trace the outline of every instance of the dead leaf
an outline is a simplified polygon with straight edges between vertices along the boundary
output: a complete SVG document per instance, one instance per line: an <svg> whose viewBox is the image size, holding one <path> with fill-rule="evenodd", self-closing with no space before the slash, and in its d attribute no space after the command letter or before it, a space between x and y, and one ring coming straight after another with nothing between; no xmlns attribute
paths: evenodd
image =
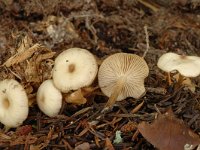
<svg viewBox="0 0 200 150"><path fill-rule="evenodd" d="M182 82L182 86L183 85L187 88L193 93L195 93L196 85L192 82L190 78L184 78L186 79ZM177 74L173 76L174 80L175 78L177 82L179 78L179 74Z"/></svg>
<svg viewBox="0 0 200 150"><path fill-rule="evenodd" d="M87 101L86 97L85 99L82 92L81 93L81 89L78 89L78 90L72 93L66 97L65 96L65 101L68 103L79 104L77 105L85 104Z"/></svg>
<svg viewBox="0 0 200 150"><path fill-rule="evenodd" d="M143 122L138 125L138 129L141 134L152 144L156 147L161 150L183 150L185 145L187 144L192 145L195 147L199 144L200 144L200 139L198 135L196 134L186 126L182 120L176 118L173 113L172 110L170 110L164 114L159 114L157 119L151 124L149 124L145 122Z"/></svg>
<svg viewBox="0 0 200 150"><path fill-rule="evenodd" d="M90 150L90 144L86 142L83 143L75 147L74 150Z"/></svg>

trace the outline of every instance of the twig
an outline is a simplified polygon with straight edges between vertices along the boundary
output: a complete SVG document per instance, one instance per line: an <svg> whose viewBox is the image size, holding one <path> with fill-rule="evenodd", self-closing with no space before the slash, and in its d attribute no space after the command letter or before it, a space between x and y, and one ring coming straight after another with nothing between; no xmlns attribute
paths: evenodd
<svg viewBox="0 0 200 150"><path fill-rule="evenodd" d="M152 87L146 87L146 90L151 93L154 93L164 95L168 92L167 91L165 88L159 87L154 88Z"/></svg>
<svg viewBox="0 0 200 150"><path fill-rule="evenodd" d="M143 55L143 59L144 58L149 50L149 37L147 29L147 25L144 26L146 40L146 50Z"/></svg>
<svg viewBox="0 0 200 150"><path fill-rule="evenodd" d="M160 9L147 2L143 0L138 0L138 2L139 2L145 6L149 8L155 12L156 12Z"/></svg>

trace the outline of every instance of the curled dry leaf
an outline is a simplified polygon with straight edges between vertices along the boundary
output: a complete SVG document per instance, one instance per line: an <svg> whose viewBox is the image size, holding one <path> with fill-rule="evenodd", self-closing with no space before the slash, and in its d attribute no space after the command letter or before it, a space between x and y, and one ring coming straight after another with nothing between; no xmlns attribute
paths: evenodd
<svg viewBox="0 0 200 150"><path fill-rule="evenodd" d="M195 93L196 87L196 85L192 82L190 78L185 78L181 84L185 86L187 88L193 93ZM177 74L172 77L177 80L176 81L180 80L179 79L179 74Z"/></svg>
<svg viewBox="0 0 200 150"><path fill-rule="evenodd" d="M98 87L84 87L80 89L79 89L76 91L67 95L65 98L65 100L67 103L80 104L78 105L84 104L88 101L87 100L85 97L91 96L92 94Z"/></svg>
<svg viewBox="0 0 200 150"><path fill-rule="evenodd" d="M81 90L82 89L78 89L78 90L70 94L66 97L65 96L65 100L67 103L80 104L78 105L85 104L87 101L86 97L85 99Z"/></svg>
<svg viewBox="0 0 200 150"><path fill-rule="evenodd" d="M200 145L200 139L198 135L196 134L186 126L182 120L176 118L171 110L170 110L164 114L160 114L156 120L151 124L149 124L145 122L143 122L138 125L138 129L141 134L152 144L156 147L161 150L183 150L186 144L193 145L193 147L196 147L199 143Z"/></svg>

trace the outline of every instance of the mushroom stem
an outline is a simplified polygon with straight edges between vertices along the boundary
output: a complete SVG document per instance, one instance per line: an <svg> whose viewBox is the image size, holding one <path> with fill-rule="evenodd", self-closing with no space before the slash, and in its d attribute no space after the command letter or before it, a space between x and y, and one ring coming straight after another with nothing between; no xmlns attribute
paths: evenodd
<svg viewBox="0 0 200 150"><path fill-rule="evenodd" d="M185 79L186 78L179 73L178 80L176 84L175 85L175 89L179 88L182 84Z"/></svg>
<svg viewBox="0 0 200 150"><path fill-rule="evenodd" d="M111 95L108 100L108 101L105 106L105 108L112 108L112 107L115 103L117 98L119 95L121 91L124 86L124 79L122 76L117 82Z"/></svg>
<svg viewBox="0 0 200 150"><path fill-rule="evenodd" d="M170 72L167 72L167 78L169 86L172 85L171 76L170 77Z"/></svg>

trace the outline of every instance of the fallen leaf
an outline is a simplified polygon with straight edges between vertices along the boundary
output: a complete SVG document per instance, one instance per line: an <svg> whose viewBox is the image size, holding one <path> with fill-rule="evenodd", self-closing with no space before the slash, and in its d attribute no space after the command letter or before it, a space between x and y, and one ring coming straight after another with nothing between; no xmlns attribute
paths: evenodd
<svg viewBox="0 0 200 150"><path fill-rule="evenodd" d="M182 120L176 118L173 113L171 109L164 114L159 114L157 119L151 124L149 124L145 122L143 122L138 125L138 129L141 134L152 144L157 148L161 150L183 150L185 146L190 145L194 147L196 147L199 143L200 145L200 139L198 135L196 134L186 126Z"/></svg>
<svg viewBox="0 0 200 150"><path fill-rule="evenodd" d="M183 85L187 88L193 93L195 93L196 85L192 82L190 78L184 78L186 79L182 82L182 86ZM172 77L176 79L177 82L179 78L179 75L177 74Z"/></svg>
<svg viewBox="0 0 200 150"><path fill-rule="evenodd" d="M74 150L90 150L90 144L86 142L83 143L75 147Z"/></svg>
<svg viewBox="0 0 200 150"><path fill-rule="evenodd" d="M70 94L66 97L65 96L65 101L68 103L79 104L77 105L85 104L87 101L86 97L85 99L81 90L82 89L78 89L78 90Z"/></svg>

